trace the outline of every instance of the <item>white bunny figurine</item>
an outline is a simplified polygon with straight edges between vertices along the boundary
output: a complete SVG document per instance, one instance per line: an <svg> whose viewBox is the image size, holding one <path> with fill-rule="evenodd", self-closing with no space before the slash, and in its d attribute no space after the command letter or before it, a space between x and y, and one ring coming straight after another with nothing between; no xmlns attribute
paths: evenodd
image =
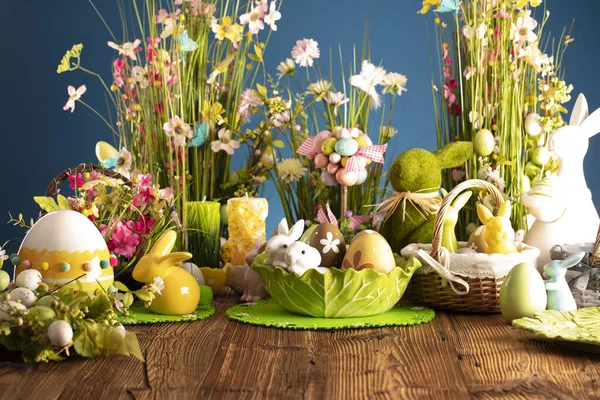
<svg viewBox="0 0 600 400"><path fill-rule="evenodd" d="M252 269L252 265L256 256L265 250L267 243L262 241L260 237L255 243L252 250L245 256L245 260L248 266L244 277L243 294L240 299L245 302L252 302L264 299L269 296L268 295L263 282L257 272Z"/></svg>
<svg viewBox="0 0 600 400"><path fill-rule="evenodd" d="M310 269L315 269L323 274L327 272L328 268L320 267L321 261L321 256L318 250L302 242L296 242L291 244L287 250L285 258L288 266L288 270L290 273L294 273L301 276Z"/></svg>
<svg viewBox="0 0 600 400"><path fill-rule="evenodd" d="M294 224L292 228L288 229L287 219L283 218L278 226L277 234L270 239L265 250L267 257L264 264L287 269L287 264L285 260L285 255L288 248L291 244L300 239L304 230L305 225L304 220L300 220Z"/></svg>
<svg viewBox="0 0 600 400"><path fill-rule="evenodd" d="M541 252L538 262L538 270L550 260L550 250L554 245L564 243L577 243L594 242L600 221L597 211L592 201L592 196L586 182L583 166L583 162L588 149L590 138L600 132L600 109L588 116L588 105L585 97L582 93L578 98L573 110L569 125L558 129L549 136L549 147L559 158L560 163L558 173L560 188L566 197L566 207L561 217L556 220L548 222L538 218L527 235L525 241L529 245L539 248ZM530 209L535 217L537 213Z"/></svg>
<svg viewBox="0 0 600 400"><path fill-rule="evenodd" d="M565 277L567 269L579 264L586 254L585 252L578 252L569 256L563 260L554 260L545 265L544 271L551 279L544 281L548 296L547 305L547 310L568 311L577 310L577 306Z"/></svg>

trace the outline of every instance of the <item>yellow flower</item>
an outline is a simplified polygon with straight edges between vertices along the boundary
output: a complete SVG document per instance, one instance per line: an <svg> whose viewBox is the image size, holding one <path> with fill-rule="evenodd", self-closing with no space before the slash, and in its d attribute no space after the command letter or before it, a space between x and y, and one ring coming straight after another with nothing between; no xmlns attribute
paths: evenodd
<svg viewBox="0 0 600 400"><path fill-rule="evenodd" d="M234 24L231 17L227 16L222 18L221 25L215 23L212 28L213 33L215 33L215 37L219 40L223 40L226 38L234 44L238 42L242 39L243 30L242 26L238 24Z"/></svg>
<svg viewBox="0 0 600 400"><path fill-rule="evenodd" d="M71 50L68 50L63 57L57 69L57 73L61 73L63 72L70 71L73 69L70 64L71 58L75 58L77 64L79 64L79 60L83 46L82 44L77 44L72 46Z"/></svg>
<svg viewBox="0 0 600 400"><path fill-rule="evenodd" d="M526 6L537 7L541 4L543 0L517 0L513 3L515 3L515 8L518 9L524 9Z"/></svg>
<svg viewBox="0 0 600 400"><path fill-rule="evenodd" d="M81 212L84 216L88 217L92 215L96 217L97 219L99 216L99 211L97 205L99 198L97 198L92 202L90 202L83 199L81 201Z"/></svg>
<svg viewBox="0 0 600 400"><path fill-rule="evenodd" d="M441 4L441 0L423 0L422 2L423 4L422 9L417 13L424 14L428 13L431 7L434 7L435 9L439 8L440 4Z"/></svg>

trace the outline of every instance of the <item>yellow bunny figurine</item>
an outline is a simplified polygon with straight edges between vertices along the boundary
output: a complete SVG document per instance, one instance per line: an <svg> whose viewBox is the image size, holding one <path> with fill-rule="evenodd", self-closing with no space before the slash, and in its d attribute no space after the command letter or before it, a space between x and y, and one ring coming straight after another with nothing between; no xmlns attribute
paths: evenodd
<svg viewBox="0 0 600 400"><path fill-rule="evenodd" d="M176 233L169 229L157 241L150 252L139 260L134 269L132 275L135 280L146 284L151 283L159 276L164 282L164 287L152 302L149 308L155 313L169 315L180 315L193 313L198 305L200 298L200 288L194 276L176 264L192 258L192 254L185 252L171 253L176 241Z"/></svg>
<svg viewBox="0 0 600 400"><path fill-rule="evenodd" d="M511 215L511 203L507 200L501 205L498 216L494 217L492 213L488 208L481 204L477 204L477 212L480 220L484 225L483 239L487 245L485 252L488 254L509 254L518 252L514 244L515 236L515 232L511 225L510 217Z"/></svg>

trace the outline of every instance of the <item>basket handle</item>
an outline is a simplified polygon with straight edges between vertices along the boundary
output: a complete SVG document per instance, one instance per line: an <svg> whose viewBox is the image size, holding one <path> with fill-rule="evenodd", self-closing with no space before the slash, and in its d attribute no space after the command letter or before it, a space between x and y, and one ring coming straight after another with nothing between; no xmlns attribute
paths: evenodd
<svg viewBox="0 0 600 400"><path fill-rule="evenodd" d="M48 197L53 197L57 194L59 185L63 182L67 180L69 176L90 172L94 170L109 178L119 179L123 181L125 185L131 187L132 184L130 180L113 170L104 168L103 166L83 163L76 167L65 170L51 181L44 194Z"/></svg>
<svg viewBox="0 0 600 400"><path fill-rule="evenodd" d="M461 183L449 192L442 202L436 218L433 230L433 235L431 257L436 260L440 260L441 245L443 234L443 226L447 211L456 197L464 191L470 189L478 189L485 190L493 195L495 201L498 206L502 205L505 202L501 192L491 183L483 180L473 179Z"/></svg>

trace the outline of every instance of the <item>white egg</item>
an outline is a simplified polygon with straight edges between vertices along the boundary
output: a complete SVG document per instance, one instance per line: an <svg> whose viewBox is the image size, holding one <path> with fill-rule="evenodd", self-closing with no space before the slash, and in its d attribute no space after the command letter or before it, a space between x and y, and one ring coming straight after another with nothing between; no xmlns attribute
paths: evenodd
<svg viewBox="0 0 600 400"><path fill-rule="evenodd" d="M16 287L26 288L32 291L37 289L42 281L42 274L37 270L32 269L28 269L20 273L17 277L15 281Z"/></svg>
<svg viewBox="0 0 600 400"><path fill-rule="evenodd" d="M194 276L194 277L198 283L198 285L205 285L204 277L203 276L201 271L198 266L193 263L189 262L188 262L181 264L181 267Z"/></svg>
<svg viewBox="0 0 600 400"><path fill-rule="evenodd" d="M352 138L358 138L362 133L358 128L354 127L349 130L350 136Z"/></svg>
<svg viewBox="0 0 600 400"><path fill-rule="evenodd" d="M329 155L329 161L334 164L336 164L340 162L341 161L341 157L338 153L334 152Z"/></svg>
<svg viewBox="0 0 600 400"><path fill-rule="evenodd" d="M73 337L73 331L69 323L63 320L59 320L53 322L48 329L48 337L53 346L62 348L70 344Z"/></svg>
<svg viewBox="0 0 600 400"><path fill-rule="evenodd" d="M10 299L13 301L22 303L25 307L30 308L34 306L36 302L36 297L34 293L30 289L23 287L19 287L14 289L10 293Z"/></svg>
<svg viewBox="0 0 600 400"><path fill-rule="evenodd" d="M340 139L350 138L351 136L350 132L348 129L344 128L340 130L339 131L337 134L337 138Z"/></svg>
<svg viewBox="0 0 600 400"><path fill-rule="evenodd" d="M368 177L368 171L364 168L363 168L359 170L357 174L357 180L356 184L359 185L363 184L367 179Z"/></svg>
<svg viewBox="0 0 600 400"><path fill-rule="evenodd" d="M536 113L531 113L526 117L524 125L526 133L531 136L535 137L542 133L543 128L542 124L540 120L540 116Z"/></svg>
<svg viewBox="0 0 600 400"><path fill-rule="evenodd" d="M0 304L0 320L10 322L14 321L17 318L11 314L14 312L21 314L25 314L29 311L23 304L12 301L8 301Z"/></svg>

